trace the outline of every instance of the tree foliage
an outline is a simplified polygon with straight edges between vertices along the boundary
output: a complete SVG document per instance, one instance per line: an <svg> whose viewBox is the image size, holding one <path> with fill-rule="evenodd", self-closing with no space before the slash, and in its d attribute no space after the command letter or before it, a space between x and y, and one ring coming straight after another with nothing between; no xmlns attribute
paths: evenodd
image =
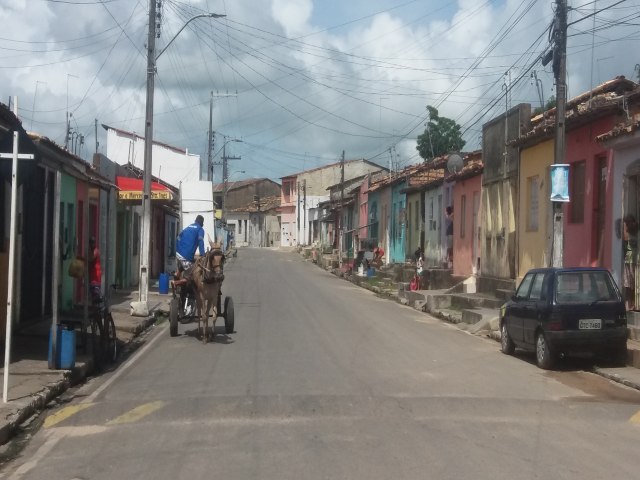
<svg viewBox="0 0 640 480"><path fill-rule="evenodd" d="M556 99L554 95L550 96L545 105L544 109L543 109L539 107L535 109L534 110L533 114L534 116L556 107Z"/></svg>
<svg viewBox="0 0 640 480"><path fill-rule="evenodd" d="M461 151L466 142L462 139L461 126L451 119L439 116L438 111L435 107L428 105L429 121L423 134L417 136L417 144L416 148L423 159L427 160L431 160L436 157L452 152Z"/></svg>

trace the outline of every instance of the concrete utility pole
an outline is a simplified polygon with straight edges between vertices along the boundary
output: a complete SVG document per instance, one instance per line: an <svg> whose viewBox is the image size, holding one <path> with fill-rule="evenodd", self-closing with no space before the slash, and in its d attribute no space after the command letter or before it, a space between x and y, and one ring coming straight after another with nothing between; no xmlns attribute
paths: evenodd
<svg viewBox="0 0 640 480"><path fill-rule="evenodd" d="M189 19L160 52L156 55L155 51L156 27L160 21L156 14L156 0L149 0L149 7L147 53L147 78L146 101L145 128L144 170L143 187L143 196L142 205L143 209L140 240L140 260L139 293L138 302L131 302L131 316L149 316L148 301L150 258L151 201L153 129L155 67L158 59L190 22L196 19L205 17L214 18L224 17L225 15L209 13L196 15Z"/></svg>
<svg viewBox="0 0 640 480"><path fill-rule="evenodd" d="M345 152L343 149L340 164L341 171L340 192L340 203L339 232L339 261L342 265L342 259L343 241L344 243L343 234L344 230L343 225L343 213L344 205L343 207L344 197L344 170Z"/></svg>
<svg viewBox="0 0 640 480"><path fill-rule="evenodd" d="M213 181L213 159L212 154L214 138L214 134L212 128L213 99L213 91L211 91L210 104L209 128L208 131L208 144L207 167L207 181Z"/></svg>
<svg viewBox="0 0 640 480"><path fill-rule="evenodd" d="M556 83L556 134L554 154L554 164L561 164L565 162L565 142L566 88L566 53L567 31L567 0L556 0L557 5L554 32L553 69ZM563 267L563 244L564 240L563 223L563 202L552 202L553 208L553 232L552 267Z"/></svg>
<svg viewBox="0 0 640 480"><path fill-rule="evenodd" d="M155 69L156 56L155 51L156 27L156 0L149 0L149 7L147 51L147 77L146 100L145 130L144 169L143 187L142 216L140 242L139 298L137 304L132 302L132 315L149 316L148 301L150 250L151 204L151 190L152 168L154 94Z"/></svg>

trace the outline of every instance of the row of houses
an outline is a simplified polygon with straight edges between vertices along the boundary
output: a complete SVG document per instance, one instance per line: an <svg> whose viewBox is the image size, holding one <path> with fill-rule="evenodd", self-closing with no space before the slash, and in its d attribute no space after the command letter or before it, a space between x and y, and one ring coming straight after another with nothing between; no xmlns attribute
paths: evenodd
<svg viewBox="0 0 640 480"><path fill-rule="evenodd" d="M555 109L533 115L529 104L520 104L482 125L482 149L463 154L461 163L446 156L396 172L362 161L345 162L283 178L281 202L283 245L324 245L336 248L347 263L360 250L378 246L385 250L385 263L403 263L413 258L413 251L422 246L426 264L434 268L451 268L453 275L473 279L479 291L511 290L530 268L550 266L553 236L553 217L550 170L554 163ZM569 165L569 202L563 205L564 264L568 266L600 266L610 269L621 287L623 267L622 218L628 214L640 218L640 86L624 77L618 77L568 101L566 117L566 157L559 162ZM448 220L445 209L453 206L453 264L447 265L446 225ZM333 181L329 186L314 188L320 173Z"/></svg>
<svg viewBox="0 0 640 480"><path fill-rule="evenodd" d="M69 266L76 257L88 258L89 238L94 236L101 253L103 291L113 284L121 289L138 285L142 213L144 139L134 133L104 125L107 135L107 154L95 154L89 163L51 140L36 133L25 131L20 121L6 105L0 104L0 153L12 153L14 132L18 132L19 154L33 154L33 159L18 160L17 195L15 205L17 216L13 311L13 325L18 328L52 318L54 311L63 315L77 313L87 301L84 279L75 279L68 274ZM150 278L158 278L162 272L173 272L176 268L175 248L180 226L181 185L199 181L200 158L183 149L155 141L152 150L153 160L150 250ZM264 246L278 242L280 230L277 213L280 196L280 185L266 178L227 184L225 198L229 212L227 224L218 216L215 228L234 232L236 240L244 245ZM7 298L9 280L8 271L12 208L12 160L3 158L0 165L0 297ZM7 302L0 302L0 332L6 328ZM58 258L58 275L53 279L54 263ZM57 256L53 249L56 237L59 245ZM220 186L213 186L214 195Z"/></svg>

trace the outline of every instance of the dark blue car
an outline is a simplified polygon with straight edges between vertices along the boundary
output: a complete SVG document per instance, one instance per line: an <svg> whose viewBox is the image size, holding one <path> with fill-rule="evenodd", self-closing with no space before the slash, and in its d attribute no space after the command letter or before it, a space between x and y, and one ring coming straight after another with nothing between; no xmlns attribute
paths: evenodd
<svg viewBox="0 0 640 480"><path fill-rule="evenodd" d="M602 268L543 268L530 270L524 277L512 299L503 306L500 317L501 349L506 354L513 354L516 347L535 352L538 367L546 369L552 368L558 356L579 353L601 354L618 363L626 363L627 323L625 305L621 295L609 271Z"/></svg>

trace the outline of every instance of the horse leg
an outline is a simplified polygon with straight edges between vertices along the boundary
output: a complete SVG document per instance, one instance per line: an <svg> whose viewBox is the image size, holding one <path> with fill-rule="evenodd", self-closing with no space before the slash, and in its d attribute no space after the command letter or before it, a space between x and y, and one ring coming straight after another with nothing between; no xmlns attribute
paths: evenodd
<svg viewBox="0 0 640 480"><path fill-rule="evenodd" d="M207 331L207 325L204 321L202 314L204 310L204 306L203 297L201 292L198 287L195 292L197 308L198 326L198 331L202 336L203 342L206 343Z"/></svg>
<svg viewBox="0 0 640 480"><path fill-rule="evenodd" d="M217 309L218 300L219 284L217 289L216 287L211 293L210 298L209 300L212 307L213 313L212 312L213 318L213 324L214 336L215 334L215 327L218 315L218 307Z"/></svg>
<svg viewBox="0 0 640 480"><path fill-rule="evenodd" d="M210 298L207 298L206 303L206 319L208 325L208 321L211 309L212 303ZM211 334L211 338L214 339L215 337L215 318L214 316Z"/></svg>

